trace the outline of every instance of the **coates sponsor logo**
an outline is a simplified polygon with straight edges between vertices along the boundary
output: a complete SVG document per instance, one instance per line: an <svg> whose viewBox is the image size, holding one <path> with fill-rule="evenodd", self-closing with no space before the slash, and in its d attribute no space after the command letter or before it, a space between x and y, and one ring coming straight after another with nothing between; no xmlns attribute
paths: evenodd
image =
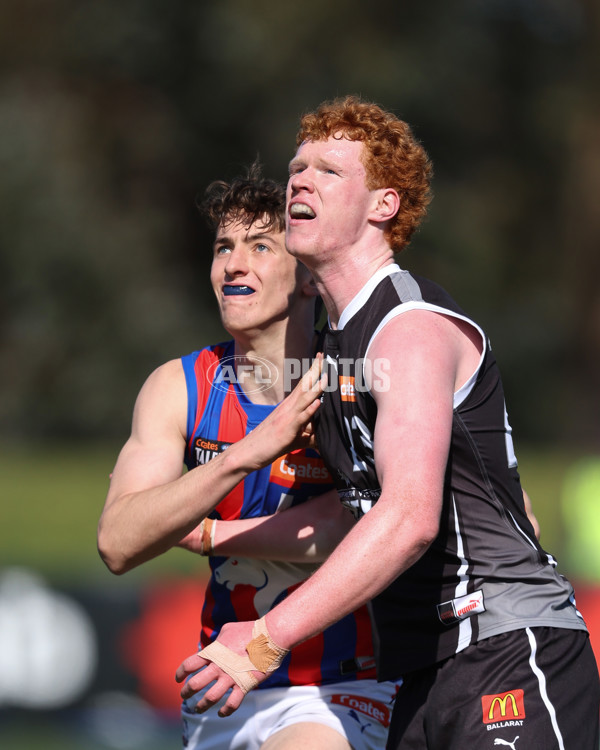
<svg viewBox="0 0 600 750"><path fill-rule="evenodd" d="M354 710L364 714L377 721L385 727L388 727L390 723L390 708L381 702L374 700L367 700L360 696L348 694L335 694L331 696L331 703L343 706Z"/></svg>
<svg viewBox="0 0 600 750"><path fill-rule="evenodd" d="M194 442L194 450L196 461L196 465L203 465L207 463L217 455L222 452L232 444L230 443L199 437Z"/></svg>
<svg viewBox="0 0 600 750"><path fill-rule="evenodd" d="M353 376L348 376L340 375L339 378L340 395L342 401L352 402L356 402L355 379Z"/></svg>
<svg viewBox="0 0 600 750"><path fill-rule="evenodd" d="M314 457L309 457L302 453L291 453L277 459L272 466L270 474L270 479L286 486L290 486L296 483L304 482L317 483L330 482L331 478L321 459Z"/></svg>
<svg viewBox="0 0 600 750"><path fill-rule="evenodd" d="M198 437L195 442L196 447L203 450L207 450L216 452L222 450L221 445L223 445L219 441Z"/></svg>
<svg viewBox="0 0 600 750"><path fill-rule="evenodd" d="M521 726L522 722L526 715L524 708L524 691L521 689L515 689L499 694L486 695L482 696L482 715L484 724L489 725L488 729L499 728L509 726Z"/></svg>
<svg viewBox="0 0 600 750"><path fill-rule="evenodd" d="M391 363L387 358L367 359L362 358L354 359L341 357L337 358L327 355L324 370L328 376L324 391L329 392L340 388L342 401L356 401L356 393L374 392L388 392L391 386Z"/></svg>

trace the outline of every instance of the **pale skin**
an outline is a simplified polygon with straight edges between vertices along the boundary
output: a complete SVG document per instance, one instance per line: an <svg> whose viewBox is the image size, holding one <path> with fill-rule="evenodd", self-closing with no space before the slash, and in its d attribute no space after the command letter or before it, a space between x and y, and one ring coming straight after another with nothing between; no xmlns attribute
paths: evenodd
<svg viewBox="0 0 600 750"><path fill-rule="evenodd" d="M297 438L292 425L306 424L317 405L311 392L300 389L294 396L299 412L273 415L247 437L208 463L182 475L182 461L186 441L187 391L181 360L173 360L162 365L150 375L140 392L134 410L131 435L119 454L98 528L99 553L111 571L120 574L168 550L193 531L222 498L253 470L270 463L284 452L280 437L291 446ZM262 355L280 369L285 356L307 356L312 334L312 297L316 294L307 273L300 281L298 263L287 253L282 232L263 232L260 225L248 229L238 224L221 227L217 233L211 277L224 325L236 339L236 354L251 362ZM271 388L252 395L265 403L276 403L284 397L283 381L280 377ZM255 291L251 296L227 296L224 287L237 284L251 286ZM251 369L240 385L254 391Z"/></svg>
<svg viewBox="0 0 600 750"><path fill-rule="evenodd" d="M381 330L370 347L367 360L386 358L389 362L390 387L384 391L373 390L378 415L374 435L374 455L382 493L377 503L351 530L315 574L265 617L270 636L282 648L290 648L319 632L374 597L423 555L438 534L446 464L450 443L454 394L478 368L483 344L478 333L468 323L429 311L415 310L396 317ZM379 269L391 263L394 256L384 233L388 222L398 210L401 200L393 188L367 190L362 143L329 137L324 141L302 143L289 167L287 248L310 268L325 302L334 328L345 307ZM184 697L213 682L196 709L203 712L232 689L220 714L226 716L236 710L245 695L226 672L195 654L184 661L177 671L177 681L204 666L181 690ZM252 623L235 623L224 628L218 640L240 655L251 638ZM260 682L266 676L256 670L253 674Z"/></svg>
<svg viewBox="0 0 600 750"><path fill-rule="evenodd" d="M310 429L304 429L320 403L317 398L319 391L318 361L292 393L288 408L272 414L243 440L204 465L181 476L182 447L176 459L174 444L157 436L157 423L143 416L145 404L160 400L154 386L160 376L151 377L152 383L146 383L137 403L132 436L121 452L112 478L106 505L100 523L98 542L101 556L111 571L120 574L171 548L192 531L226 494L251 472L269 464L281 453L281 445L288 444L284 451L310 444ZM149 451L149 434L152 430L155 434Z"/></svg>
<svg viewBox="0 0 600 750"><path fill-rule="evenodd" d="M336 491L331 491L284 511L270 516L215 522L213 554L223 556L257 557L270 560L288 562L321 562L327 557L354 523L353 517L340 502ZM201 550L201 531L198 526L177 545L197 553Z"/></svg>
<svg viewBox="0 0 600 750"><path fill-rule="evenodd" d="M266 616L270 636L280 647L289 648L316 634L375 596L422 555L437 535L442 499L443 480L450 438L453 393L467 380L479 361L479 352L470 339L445 317L414 311L392 321L377 338L371 349L370 357L387 356L391 364L391 389L376 395L379 416L374 437L374 446L382 492L378 502L349 532L320 568L298 589ZM232 691L220 714L228 715L239 706L244 695L226 673L211 663L187 682L181 694L186 697L213 680L217 680L199 704L198 710L206 710L232 686ZM251 637L251 623L235 623L224 628L220 640L239 654ZM208 662L194 655L182 664L176 674L179 681ZM402 410L390 409L388 404L397 388L412 389L412 397L403 401ZM436 428L425 433L421 427L424 413ZM406 456L406 463L398 461L398 455ZM266 676L255 671L258 680ZM416 356L407 357L407 350Z"/></svg>
<svg viewBox="0 0 600 750"><path fill-rule="evenodd" d="M325 725L314 722L298 722L283 729L274 734L262 744L261 750L325 750L351 750L351 746L345 738L333 729Z"/></svg>
<svg viewBox="0 0 600 750"><path fill-rule="evenodd" d="M182 465L186 439L187 389L180 359L161 365L146 381L136 401L131 435L118 457L97 532L100 555L113 573L121 574L177 545L197 553L200 549L199 523L249 472L266 465L293 447L304 447L312 442L310 420L318 405L320 364L319 360L286 401L285 409L278 409L242 441L235 444L209 462L182 475ZM266 231L259 221L248 228L238 222L219 227L215 237L211 282L218 301L223 325L236 340L236 355L251 363L264 358L281 371L284 357L308 358L311 352L313 301L316 291L308 273L287 253L283 231ZM215 553L296 562L323 561L355 521L341 505L334 491L270 517L219 522L215 529ZM333 729L315 722L302 722L275 733L264 743L262 750L291 750L296 748L350 750L348 741ZM252 393L252 400L268 404L276 404L286 395L282 377L269 388L257 391L250 367L239 385ZM253 295L228 295L225 288L232 285L251 286Z"/></svg>

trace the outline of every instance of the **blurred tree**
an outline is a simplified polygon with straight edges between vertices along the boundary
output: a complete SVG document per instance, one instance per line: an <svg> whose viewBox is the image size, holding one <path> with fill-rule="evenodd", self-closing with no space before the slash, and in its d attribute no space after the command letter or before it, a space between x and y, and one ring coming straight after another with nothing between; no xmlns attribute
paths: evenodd
<svg viewBox="0 0 600 750"><path fill-rule="evenodd" d="M563 283L562 298L565 302L567 335L564 341L564 386L569 394L562 417L567 437L577 444L597 448L600 440L600 400L597 395L600 382L600 227L600 214L596 202L600 189L600 7L596 0L585 0L586 21L584 34L576 56L577 73L569 98L563 103L571 112L568 130L568 151L561 183L561 215L560 238L562 255L557 272Z"/></svg>
<svg viewBox="0 0 600 750"><path fill-rule="evenodd" d="M211 239L196 214L194 200L211 179L233 176L259 153L268 172L284 180L299 115L327 98L355 92L380 102L409 121L432 155L436 171L432 213L402 262L441 281L484 324L500 354L514 426L530 439L597 439L598 421L584 427L598 369L598 300L593 277L599 228L592 201L598 179L598 13L591 0L432 0L428 4L307 0L300 6L261 0L224 0L213 4L182 0L5 0L0 9L0 386L0 420L3 436L124 436L140 382L155 365L222 336L207 278Z"/></svg>

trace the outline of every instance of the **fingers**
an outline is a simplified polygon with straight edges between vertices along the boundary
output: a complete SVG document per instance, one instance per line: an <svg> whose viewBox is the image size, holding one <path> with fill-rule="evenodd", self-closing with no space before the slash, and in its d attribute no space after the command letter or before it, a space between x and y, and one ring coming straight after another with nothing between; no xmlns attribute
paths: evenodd
<svg viewBox="0 0 600 750"><path fill-rule="evenodd" d="M203 713L221 700L225 696L227 692L235 688L241 693L242 692L231 677L221 670L215 665L210 665L189 679L181 691L182 700L186 700L202 690L212 682L214 683L204 694L199 700L194 709L196 713ZM242 699L233 702L233 708L228 709L227 714L221 714L225 707L224 705L219 711L219 715L228 715L240 705Z"/></svg>
<svg viewBox="0 0 600 750"><path fill-rule="evenodd" d="M303 422L307 422L314 414L320 405L320 397L327 385L327 376L323 369L323 358L322 354L318 354L310 367L300 381L296 388L296 408L300 410L297 412L299 417Z"/></svg>
<svg viewBox="0 0 600 750"><path fill-rule="evenodd" d="M326 384L326 375L323 371L324 359L322 353L318 353L314 359L310 367L301 380L302 389L313 394L315 397L320 395Z"/></svg>
<svg viewBox="0 0 600 750"><path fill-rule="evenodd" d="M220 701L231 690L230 694L217 713L223 717L231 715L239 706L243 700L245 694L230 676L214 664L208 662L206 666L187 680L180 693L183 700L187 700L205 688L212 682L214 683L199 700L194 708L195 713L203 713Z"/></svg>
<svg viewBox="0 0 600 750"><path fill-rule="evenodd" d="M188 679L183 686L180 693L182 699L187 700L208 686L212 682L216 682L207 692L200 702L202 705L206 704L205 710L219 700L235 683L233 679L216 665L209 662L205 662L206 666Z"/></svg>
<svg viewBox="0 0 600 750"><path fill-rule="evenodd" d="M225 686L221 685L219 681L212 690L207 691L194 708L195 713L201 714L207 711L220 701L227 691L231 690L230 694L225 702L218 710L218 715L222 717L227 717L234 713L240 706L245 696L242 690L236 685Z"/></svg>
<svg viewBox="0 0 600 750"><path fill-rule="evenodd" d="M218 715L222 717L226 717L230 715L239 708L246 694L238 686L234 686L224 705L218 710Z"/></svg>
<svg viewBox="0 0 600 750"><path fill-rule="evenodd" d="M184 681L188 675L197 671L208 664L208 661L197 654L194 654L184 660L177 670L175 676L176 682L180 683Z"/></svg>

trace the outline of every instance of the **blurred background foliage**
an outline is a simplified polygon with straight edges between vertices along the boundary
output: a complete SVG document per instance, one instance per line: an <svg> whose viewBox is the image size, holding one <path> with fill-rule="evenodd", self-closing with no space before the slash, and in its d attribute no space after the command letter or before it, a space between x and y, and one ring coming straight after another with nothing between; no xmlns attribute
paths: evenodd
<svg viewBox="0 0 600 750"><path fill-rule="evenodd" d="M302 4L254 0L4 0L0 5L0 446L0 573L15 564L41 572L53 586L75 588L97 623L128 601L137 607L141 583L164 574L203 575L203 563L177 550L120 580L109 576L95 552L95 529L116 452L128 435L134 399L148 373L162 362L223 338L208 279L211 238L197 213L196 201L211 180L234 177L259 154L267 174L285 181L300 115L325 99L356 92L407 119L431 155L435 167L434 198L428 219L398 262L443 284L489 333L502 370L522 474L542 525L542 541L578 577L590 573L589 552L579 563L569 549L597 550L593 583L600 581L600 477L596 460L600 438L600 210L600 4L595 0L431 0L425 3L349 0L305 0ZM43 724L38 740L29 721L28 738L49 747L125 747L120 723L114 739L51 737ZM97 586L122 598L107 605L87 601ZM28 750L20 730L1 746ZM165 661L168 681L176 659L169 654ZM165 746L177 746L177 728ZM581 494L580 516L571 501ZM87 696L99 690L97 676ZM594 465L576 463L587 455Z"/></svg>
<svg viewBox="0 0 600 750"><path fill-rule="evenodd" d="M599 8L594 0L433 0L423 3L306 0L302 5L258 0L222 0L216 3L181 0L5 0L0 7L0 356L0 437L11 440L123 439L128 431L133 400L147 373L160 363L222 336L208 282L210 239L196 211L195 200L213 178L232 177L259 154L269 174L284 180L300 114L328 98L354 92L379 102L411 123L435 164L434 199L428 219L400 262L441 282L486 327L501 362L516 439L590 445L600 438L597 391L600 364L600 298L598 287L600 216L595 204L600 187Z"/></svg>

